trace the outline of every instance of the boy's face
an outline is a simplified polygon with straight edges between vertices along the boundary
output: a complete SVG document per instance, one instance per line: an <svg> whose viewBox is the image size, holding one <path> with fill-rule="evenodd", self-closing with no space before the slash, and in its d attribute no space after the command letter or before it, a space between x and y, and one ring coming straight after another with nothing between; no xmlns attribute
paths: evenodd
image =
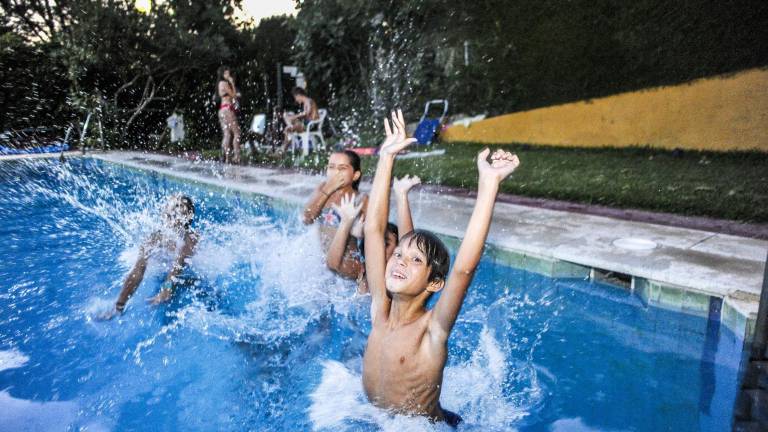
<svg viewBox="0 0 768 432"><path fill-rule="evenodd" d="M190 214L180 197L172 196L168 200L163 211L163 218L168 226L175 228L181 228L192 220L192 214Z"/></svg>
<svg viewBox="0 0 768 432"><path fill-rule="evenodd" d="M333 153L330 157L327 167L327 171L326 171L328 180L333 180L338 174L344 178L344 182L343 186L351 185L360 176L360 172L355 172L346 155L342 153Z"/></svg>
<svg viewBox="0 0 768 432"><path fill-rule="evenodd" d="M431 269L427 262L425 254L417 248L416 242L407 242L401 242L394 250L387 263L385 275L386 275L386 286L387 290L393 293L413 296L417 296L426 290L437 291L429 281L429 277Z"/></svg>

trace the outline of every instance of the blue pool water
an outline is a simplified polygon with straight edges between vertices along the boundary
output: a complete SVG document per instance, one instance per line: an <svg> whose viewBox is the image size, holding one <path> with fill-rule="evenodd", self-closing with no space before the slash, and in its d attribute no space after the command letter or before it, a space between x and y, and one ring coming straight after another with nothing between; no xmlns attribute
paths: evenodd
<svg viewBox="0 0 768 432"><path fill-rule="evenodd" d="M367 404L360 383L361 359L369 326L367 298L353 295L354 287L324 269L315 232L300 225L297 210L268 200L207 188L88 159L78 161L0 162L0 431L106 430L265 431L269 430L396 431L446 429L416 418L389 415ZM646 306L627 290L582 280L554 279L498 265L484 258L451 339L442 403L465 418L460 431L720 431L729 430L743 342L717 321ZM163 262L154 263L123 317L106 323L92 318L113 304L142 239L158 225L157 209L167 194L180 191L192 196L198 208L195 226L203 238L177 299L167 306L149 307L142 301L156 292L162 279Z"/></svg>

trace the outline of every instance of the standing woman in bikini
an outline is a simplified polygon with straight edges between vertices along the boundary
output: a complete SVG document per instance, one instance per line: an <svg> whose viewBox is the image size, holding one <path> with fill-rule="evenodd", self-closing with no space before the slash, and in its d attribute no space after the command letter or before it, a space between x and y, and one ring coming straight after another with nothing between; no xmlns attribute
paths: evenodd
<svg viewBox="0 0 768 432"><path fill-rule="evenodd" d="M223 135L222 144L223 159L225 163L230 163L239 164L240 160L240 137L241 133L237 118L236 109L236 99L238 95L229 67L225 66L221 66L218 71L217 93L220 99L220 105L218 111L218 116Z"/></svg>

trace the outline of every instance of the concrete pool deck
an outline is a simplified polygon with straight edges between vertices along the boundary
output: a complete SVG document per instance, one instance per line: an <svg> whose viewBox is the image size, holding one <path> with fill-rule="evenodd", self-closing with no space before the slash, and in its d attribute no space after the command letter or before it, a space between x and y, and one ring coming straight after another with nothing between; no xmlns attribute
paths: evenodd
<svg viewBox="0 0 768 432"><path fill-rule="evenodd" d="M497 262L554 277L570 277L617 281L635 291L645 303L706 316L710 306L710 297L723 299L721 316L724 323L737 332L749 338L757 311L768 247L768 241L704 231L498 202L488 240L493 247L491 254ZM303 205L321 177L283 169L223 165L217 162L189 160L171 156L133 152L110 152L89 154L98 159L237 191L268 196L292 204ZM451 237L462 237L474 203L474 198L415 189L410 196L415 225ZM614 242L620 239L649 239L651 248L636 250L619 247ZM361 189L366 190L371 185L363 183Z"/></svg>

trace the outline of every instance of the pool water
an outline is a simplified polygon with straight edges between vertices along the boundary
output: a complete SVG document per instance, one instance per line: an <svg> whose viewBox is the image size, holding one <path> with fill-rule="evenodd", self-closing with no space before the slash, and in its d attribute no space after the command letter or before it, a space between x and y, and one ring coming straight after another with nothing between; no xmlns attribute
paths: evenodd
<svg viewBox="0 0 768 432"><path fill-rule="evenodd" d="M367 404L360 381L361 360L369 328L369 298L354 295L354 284L334 277L323 266L316 232L300 225L298 209L261 198L191 184L91 160L0 162L0 431L62 430L371 431L446 430L422 419L391 415ZM450 340L441 404L465 418L460 431L718 431L729 430L744 342L715 320L646 306L628 290L583 280L554 279L499 265L484 257ZM122 317L103 323L93 318L112 306L143 238L158 226L158 210L167 194L181 191L194 199L198 212L193 226L203 238L176 298L168 305L153 307L144 304L163 282L163 259L153 264Z"/></svg>

